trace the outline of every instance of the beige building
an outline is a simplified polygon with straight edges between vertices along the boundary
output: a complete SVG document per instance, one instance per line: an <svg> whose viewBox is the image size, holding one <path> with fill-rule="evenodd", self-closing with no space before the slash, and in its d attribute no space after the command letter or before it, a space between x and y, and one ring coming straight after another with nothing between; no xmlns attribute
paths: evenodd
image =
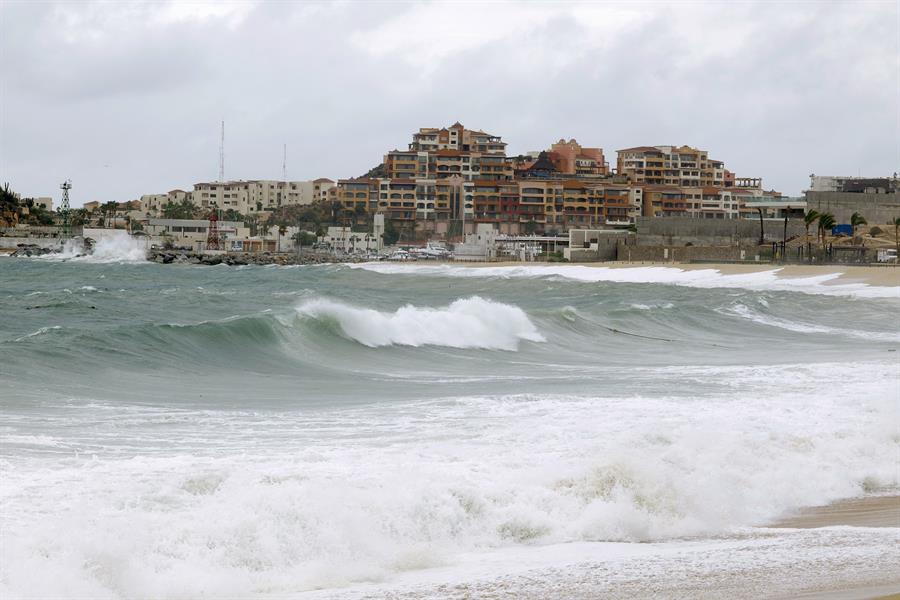
<svg viewBox="0 0 900 600"><path fill-rule="evenodd" d="M328 198L329 190L335 186L334 182L323 178L310 181L291 181L259 180L216 182L202 182L194 185L193 198L194 204L203 207L214 207L225 210L232 209L244 215L273 210L284 206L309 205L317 201Z"/></svg>
<svg viewBox="0 0 900 600"><path fill-rule="evenodd" d="M140 196L141 212L148 217L161 217L163 213L163 209L169 201L169 196L166 194L148 194Z"/></svg>
<svg viewBox="0 0 900 600"><path fill-rule="evenodd" d="M140 201L140 210L143 216L151 218L162 218L165 207L168 203L179 204L186 200L192 203L192 193L178 189L174 189L165 194L150 194L141 196Z"/></svg>
<svg viewBox="0 0 900 600"><path fill-rule="evenodd" d="M682 187L725 187L725 170L723 162L710 159L707 152L687 146L640 146L616 151L618 155L617 169L619 174L628 176L629 180L636 184L659 185Z"/></svg>
<svg viewBox="0 0 900 600"><path fill-rule="evenodd" d="M39 197L33 199L35 207L41 207L48 211L53 211L53 199L50 197Z"/></svg>
<svg viewBox="0 0 900 600"><path fill-rule="evenodd" d="M317 202L328 201L330 197L330 192L332 192L337 185L335 181L327 178L319 178L312 181L313 190L312 194L313 202Z"/></svg>

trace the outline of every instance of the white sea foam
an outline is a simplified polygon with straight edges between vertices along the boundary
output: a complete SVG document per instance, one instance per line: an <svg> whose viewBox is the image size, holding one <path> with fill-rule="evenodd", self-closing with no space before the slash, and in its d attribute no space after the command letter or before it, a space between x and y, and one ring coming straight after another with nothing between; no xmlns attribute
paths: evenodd
<svg viewBox="0 0 900 600"><path fill-rule="evenodd" d="M573 265L478 267L465 267L445 265L404 265L389 263L372 263L348 264L352 268L358 268L385 274L423 274L456 277L489 277L493 278L544 277L553 276L583 282L658 283L700 288L738 288L762 291L791 291L813 294L867 298L889 298L900 299L900 286L872 286L861 283L836 283L842 273L830 273L816 276L791 278L779 276L781 269L773 269L749 273L725 274L716 269L685 270L674 267L597 267Z"/></svg>
<svg viewBox="0 0 900 600"><path fill-rule="evenodd" d="M726 533L768 521L788 509L861 493L863 483L896 485L898 385L894 365L844 364L725 367L715 373L735 382L730 394L699 399L692 396L556 395L467 396L412 403L378 403L324 412L208 412L142 407L99 419L85 407L73 407L88 443L112 448L96 458L5 464L0 496L4 544L0 545L0 580L5 596L131 598L290 596L309 589L388 579L399 572L454 563L458 555L484 549L578 541L663 541L684 536ZM117 454L133 433L160 450L135 456ZM77 447L80 428L69 422L65 441ZM679 379L678 369L660 369L654 377ZM677 566L661 555L656 568Z"/></svg>
<svg viewBox="0 0 900 600"><path fill-rule="evenodd" d="M673 308L674 304L670 303L654 304L649 304L635 303L630 305L632 309L633 308L639 310L647 310L666 309Z"/></svg>
<svg viewBox="0 0 900 600"><path fill-rule="evenodd" d="M355 307L325 299L307 301L297 307L297 311L303 316L336 320L345 335L364 345L372 347L395 345L416 346L431 345L458 348L476 348L516 351L522 340L540 342L545 340L525 313L518 307L475 297L457 300L446 307L436 309L409 305L402 307L391 313Z"/></svg>

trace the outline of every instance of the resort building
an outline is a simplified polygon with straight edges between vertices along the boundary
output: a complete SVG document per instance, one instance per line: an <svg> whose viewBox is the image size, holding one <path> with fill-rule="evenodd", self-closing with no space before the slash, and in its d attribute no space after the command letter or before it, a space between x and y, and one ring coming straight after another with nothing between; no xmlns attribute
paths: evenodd
<svg viewBox="0 0 900 600"><path fill-rule="evenodd" d="M590 178L607 176L609 172L609 166L605 159L602 148L590 148L582 147L574 138L567 141L561 139L549 148L549 157L558 172L566 176L585 177Z"/></svg>
<svg viewBox="0 0 900 600"><path fill-rule="evenodd" d="M311 181L289 181L259 180L216 182L202 182L194 185L193 198L194 204L201 207L213 207L224 210L233 209L241 214L248 215L260 212L273 210L284 206L309 205L319 200L328 198L329 190L334 187L334 182L325 178Z"/></svg>
<svg viewBox="0 0 900 600"><path fill-rule="evenodd" d="M724 162L710 159L706 151L695 149L687 145L679 147L673 146L642 146L618 150L617 171L619 175L626 175L634 184L664 185L682 187L724 187L725 175Z"/></svg>
<svg viewBox="0 0 900 600"><path fill-rule="evenodd" d="M441 179L460 175L464 180L482 179L512 179L514 169L504 153L506 145L500 137L480 131L468 130L458 122L448 128L424 128L413 134L413 140L405 151L399 150L389 151L384 158L385 173L389 179Z"/></svg>

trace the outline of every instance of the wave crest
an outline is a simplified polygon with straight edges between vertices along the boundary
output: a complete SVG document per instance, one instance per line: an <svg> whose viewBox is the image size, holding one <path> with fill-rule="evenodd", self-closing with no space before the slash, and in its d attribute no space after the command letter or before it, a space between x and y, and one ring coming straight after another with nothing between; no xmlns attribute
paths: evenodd
<svg viewBox="0 0 900 600"><path fill-rule="evenodd" d="M395 345L414 346L432 345L456 348L473 348L516 351L522 340L541 342L545 340L523 310L517 307L473 296L469 298L456 300L447 307L437 309L407 305L398 309L393 313L355 307L333 301L322 299L308 301L297 307L298 314L307 318L332 320L339 326L344 335L366 346L375 347Z"/></svg>

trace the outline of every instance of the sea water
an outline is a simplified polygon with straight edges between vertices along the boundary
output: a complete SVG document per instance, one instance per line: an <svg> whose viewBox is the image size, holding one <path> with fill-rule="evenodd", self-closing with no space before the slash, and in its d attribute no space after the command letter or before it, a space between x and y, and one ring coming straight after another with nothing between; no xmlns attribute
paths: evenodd
<svg viewBox="0 0 900 600"><path fill-rule="evenodd" d="M109 247L96 258L0 259L0 434L0 596L11 597L167 598L222 597L528 597L650 595L664 579L683 591L699 579L732 598L728 576L789 565L800 584L834 572L863 583L899 576L898 529L836 528L808 531L770 529L770 522L801 507L888 490L898 486L900 299L897 289L834 281L832 275L786 280L773 271L740 275L652 267L612 269L566 266L491 268L375 264L290 267L163 266L140 261L141 253ZM769 595L780 582L759 575L746 595Z"/></svg>

